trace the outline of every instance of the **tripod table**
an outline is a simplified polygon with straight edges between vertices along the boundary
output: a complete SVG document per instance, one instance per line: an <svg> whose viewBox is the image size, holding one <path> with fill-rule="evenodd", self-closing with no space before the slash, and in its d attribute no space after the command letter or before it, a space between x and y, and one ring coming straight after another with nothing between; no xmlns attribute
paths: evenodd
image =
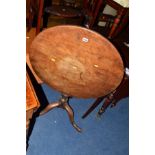
<svg viewBox="0 0 155 155"><path fill-rule="evenodd" d="M73 111L71 107L68 103L68 99L71 97L84 98L96 98L107 95L116 89L120 84L123 78L124 72L124 68L122 59L115 47L105 38L99 34L91 30L81 27L77 26L65 25L60 25L62 26L57 26L46 29L37 35L37 36L32 43L30 49L30 61L34 70L41 80L43 81L54 89L62 93L62 96L58 102L52 103L47 106L40 114L44 114L48 111L56 107L60 107L66 110L70 119L71 123L76 130L80 132L81 130L74 121L74 115Z"/></svg>

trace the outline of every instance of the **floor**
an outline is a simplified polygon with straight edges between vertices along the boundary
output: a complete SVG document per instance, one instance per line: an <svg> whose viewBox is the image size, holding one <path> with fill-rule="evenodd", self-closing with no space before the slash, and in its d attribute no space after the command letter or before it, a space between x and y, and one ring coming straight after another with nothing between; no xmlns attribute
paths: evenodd
<svg viewBox="0 0 155 155"><path fill-rule="evenodd" d="M108 108L106 112L99 118L96 115L97 112L101 105L97 108L89 115L84 119L80 118L83 114L88 108L95 99L80 99L74 98L70 100L70 104L74 110L75 114L75 120L78 125L82 128L82 133L78 133L71 125L68 119L67 113L63 110L58 108L54 109L46 114L37 118L29 140L29 146L27 150L27 155L103 155L101 154L108 155L129 155L129 146L128 148L129 142L129 98L122 99L117 105L116 107L112 108ZM60 94L44 84L41 85L49 102L57 101L60 95Z"/></svg>

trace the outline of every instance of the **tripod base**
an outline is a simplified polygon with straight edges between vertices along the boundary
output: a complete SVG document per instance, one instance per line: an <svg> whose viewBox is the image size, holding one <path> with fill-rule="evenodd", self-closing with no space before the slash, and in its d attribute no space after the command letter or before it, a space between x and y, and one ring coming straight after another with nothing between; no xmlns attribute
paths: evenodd
<svg viewBox="0 0 155 155"><path fill-rule="evenodd" d="M63 108L67 112L71 123L74 128L79 132L81 132L81 128L77 127L79 126L74 122L74 113L71 107L68 103L69 99L69 96L65 95L62 95L59 101L57 102L52 103L50 104L46 107L45 108L44 110L40 112L40 115L43 115L54 108L59 107L59 108Z"/></svg>

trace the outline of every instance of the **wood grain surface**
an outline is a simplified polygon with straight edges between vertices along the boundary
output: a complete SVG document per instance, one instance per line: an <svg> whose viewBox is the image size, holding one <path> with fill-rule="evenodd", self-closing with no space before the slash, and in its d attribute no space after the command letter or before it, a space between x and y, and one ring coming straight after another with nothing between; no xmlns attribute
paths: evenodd
<svg viewBox="0 0 155 155"><path fill-rule="evenodd" d="M27 111L34 108L38 107L40 105L34 89L32 85L31 81L27 73L26 74L26 111Z"/></svg>
<svg viewBox="0 0 155 155"><path fill-rule="evenodd" d="M106 95L115 90L122 80L124 74L123 70L124 70L123 62L118 52L114 46L105 38L99 34L88 29L76 26L57 26L47 29L43 31L34 39L30 48L30 60L33 68L37 75L46 83L53 88L67 95L82 98L94 98Z"/></svg>
<svg viewBox="0 0 155 155"><path fill-rule="evenodd" d="M32 29L28 32L26 32L26 62L31 70L33 74L35 77L35 78L39 84L42 84L43 83L41 79L37 76L35 72L34 72L29 59L29 49L32 42L36 36L36 28L30 28Z"/></svg>
<svg viewBox="0 0 155 155"><path fill-rule="evenodd" d="M39 109L40 104L34 89L32 84L31 81L30 77L29 76L27 72L26 75L26 128L28 131L30 123L30 119L31 119L34 112L38 107Z"/></svg>

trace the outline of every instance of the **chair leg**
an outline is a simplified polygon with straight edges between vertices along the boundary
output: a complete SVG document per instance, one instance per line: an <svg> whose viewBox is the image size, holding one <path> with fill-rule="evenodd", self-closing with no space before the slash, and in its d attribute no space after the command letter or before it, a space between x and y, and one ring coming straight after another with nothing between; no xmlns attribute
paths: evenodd
<svg viewBox="0 0 155 155"><path fill-rule="evenodd" d="M104 97L99 97L101 98L97 98L97 99L91 106L84 114L82 117L83 119L89 115L87 114L90 114L99 104L103 101Z"/></svg>
<svg viewBox="0 0 155 155"><path fill-rule="evenodd" d="M123 14L125 14L122 19L120 23L115 31L113 35L116 37L123 29L127 24L129 21L129 12L127 11Z"/></svg>
<svg viewBox="0 0 155 155"><path fill-rule="evenodd" d="M114 36L114 34L121 20L123 13L127 10L123 9L121 10L117 13L116 19L115 17L114 22L108 35L108 39L112 39Z"/></svg>
<svg viewBox="0 0 155 155"><path fill-rule="evenodd" d="M39 0L39 9L37 21L36 31L36 35L40 32L41 22L42 14L43 10L44 0Z"/></svg>
<svg viewBox="0 0 155 155"><path fill-rule="evenodd" d="M108 96L107 97L104 102L102 106L99 110L97 114L97 116L101 116L112 102L114 99L114 93L112 93Z"/></svg>

